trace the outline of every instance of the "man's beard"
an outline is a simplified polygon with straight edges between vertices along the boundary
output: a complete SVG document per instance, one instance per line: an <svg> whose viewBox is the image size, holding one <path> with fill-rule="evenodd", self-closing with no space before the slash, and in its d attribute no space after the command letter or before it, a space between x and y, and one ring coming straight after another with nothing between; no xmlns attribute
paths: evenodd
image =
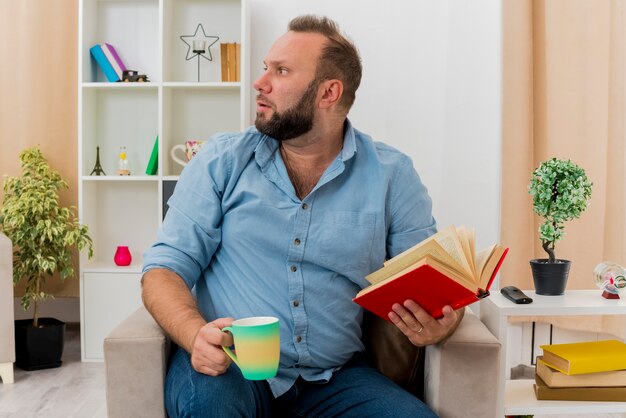
<svg viewBox="0 0 626 418"><path fill-rule="evenodd" d="M297 137L307 133L312 129L314 116L315 102L317 91L320 81L314 79L309 85L296 105L281 113L275 111L269 120L263 120L263 113L257 112L255 123L256 128L261 132L279 141L283 141Z"/></svg>

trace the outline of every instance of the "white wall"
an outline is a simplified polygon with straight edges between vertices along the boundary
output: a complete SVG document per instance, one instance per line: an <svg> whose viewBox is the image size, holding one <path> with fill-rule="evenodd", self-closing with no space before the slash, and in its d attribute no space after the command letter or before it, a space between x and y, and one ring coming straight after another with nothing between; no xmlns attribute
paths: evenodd
<svg viewBox="0 0 626 418"><path fill-rule="evenodd" d="M251 28L251 50L250 73L253 81L262 71L262 62L273 41L284 32L289 19L303 13L324 14L334 19L360 49L364 70L363 79L350 118L357 128L409 154L433 198L435 216L441 229L451 223L476 227L478 248L497 241L499 233L501 80L501 4L496 0L407 1L403 0L250 0Z"/></svg>

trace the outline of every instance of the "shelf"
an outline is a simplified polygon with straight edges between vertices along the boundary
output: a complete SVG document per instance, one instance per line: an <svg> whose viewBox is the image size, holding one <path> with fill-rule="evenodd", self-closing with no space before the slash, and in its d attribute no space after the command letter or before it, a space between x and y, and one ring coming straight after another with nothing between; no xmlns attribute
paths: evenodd
<svg viewBox="0 0 626 418"><path fill-rule="evenodd" d="M118 0L114 1L82 0L80 9L79 34L81 53L81 79L85 82L102 82L107 85L105 76L91 57L89 50L93 45L107 42L115 47L122 61L129 70L136 70L140 74L146 74L152 82L161 81L159 17L160 5L158 0ZM112 85L121 83L107 83Z"/></svg>
<svg viewBox="0 0 626 418"><path fill-rule="evenodd" d="M118 266L113 263L113 261L109 262L102 261L94 262L88 262L84 264L82 271L86 273L141 273L143 264L142 262L137 262L134 257L132 264L128 266Z"/></svg>
<svg viewBox="0 0 626 418"><path fill-rule="evenodd" d="M158 176L139 175L119 176L106 175L106 176L85 175L81 177L81 180L86 181L100 181L104 182L109 181L119 181L126 182L141 181L156 182L159 180Z"/></svg>
<svg viewBox="0 0 626 418"><path fill-rule="evenodd" d="M162 160L162 174L167 175L179 175L183 167L171 159L170 152L173 147L188 140L205 140L219 132L227 132L240 131L242 127L242 101L240 89L222 88L211 88L207 90L187 87L183 88L163 88L163 125L161 138L164 158Z"/></svg>
<svg viewBox="0 0 626 418"><path fill-rule="evenodd" d="M198 80L198 57L187 61L186 56L189 47L181 40L180 36L194 34L198 24L202 23L206 35L220 37L218 41L210 47L212 61L200 59L200 81L217 82L221 80L221 66L220 43L237 42L246 47L242 41L242 2L238 0L163 0L163 71L163 80L175 82L192 82ZM245 80L246 65L242 63L241 74L241 80ZM241 57L245 57L245 53L242 49Z"/></svg>
<svg viewBox="0 0 626 418"><path fill-rule="evenodd" d="M113 259L117 246L124 245L129 247L135 262L141 261L141 254L154 242L160 222L159 191L159 181L90 181L83 183L82 193L83 199L82 211L84 223L89 226L94 245L95 258L89 261L82 259L88 265L93 266L102 263L113 265Z"/></svg>
<svg viewBox="0 0 626 418"><path fill-rule="evenodd" d="M601 296L601 290L567 290L565 295L557 296L552 296L538 295L533 291L527 290L523 290L524 293L534 300L529 304L516 304L507 299L500 292L493 292L488 299L498 307L500 316L561 316L584 315L622 315L626 314L626 300L622 299L606 299Z"/></svg>
<svg viewBox="0 0 626 418"><path fill-rule="evenodd" d="M161 84L163 87L172 88L185 88L194 89L198 88L211 89L237 89L241 88L242 84L241 82L165 82Z"/></svg>
<svg viewBox="0 0 626 418"><path fill-rule="evenodd" d="M172 194L183 166L174 162L170 155L172 147L191 139L206 140L217 132L242 131L250 122L250 97L247 64L249 58L248 9L247 0L79 0L78 45L78 117L79 221L88 226L94 247L94 259L88 260L83 252L80 256L81 303L81 350L83 362L102 360L102 342L108 331L141 304L140 280L143 252L153 244L167 209L167 200ZM149 76L149 82L108 82L103 72L90 54L91 46L106 43L113 45L127 69ZM181 35L193 34L200 22L208 35L220 37L210 48L212 61L200 59L200 83L197 58L186 61L187 45L180 39ZM240 82L222 82L220 43L241 43ZM127 267L117 267L112 260L119 245L129 246L134 263ZM131 176L116 175L121 147L125 148ZM158 165L155 176L145 174L158 136ZM91 176L97 157L106 176Z"/></svg>
<svg viewBox="0 0 626 418"><path fill-rule="evenodd" d="M505 415L512 415L539 414L584 414L615 413L626 412L626 402L601 402L579 401L567 401L537 400L534 393L533 385L534 381L530 379L524 380L510 380L506 382L505 399Z"/></svg>
<svg viewBox="0 0 626 418"><path fill-rule="evenodd" d="M238 89L242 87L242 82L157 82L135 82L131 83L121 82L82 82L82 87L86 89L118 89L122 90L127 89L156 89L161 86L166 88L213 89Z"/></svg>
<svg viewBox="0 0 626 418"><path fill-rule="evenodd" d="M82 87L86 89L102 89L107 90L144 89L156 89L159 87L159 83L145 82L125 83L127 82L86 82L82 83Z"/></svg>
<svg viewBox="0 0 626 418"><path fill-rule="evenodd" d="M564 295L556 296L537 295L534 291L522 290L534 301L529 304L516 304L505 298L499 291L480 301L480 315L482 321L500 342L502 346L502 354L500 358L500 376L495 385L498 390L498 409L508 415L541 414L585 414L626 412L626 402L546 401L536 400L533 388L533 380L510 380L510 366L507 361L511 344L509 328L509 318L513 316L518 317L595 315L626 315L626 301L619 299L606 299L601 296L601 290L567 290Z"/></svg>

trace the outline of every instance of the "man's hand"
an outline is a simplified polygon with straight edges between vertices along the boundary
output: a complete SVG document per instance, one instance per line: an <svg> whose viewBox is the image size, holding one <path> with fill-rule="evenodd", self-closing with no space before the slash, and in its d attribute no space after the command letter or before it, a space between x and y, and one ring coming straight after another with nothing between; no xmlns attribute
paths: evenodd
<svg viewBox="0 0 626 418"><path fill-rule="evenodd" d="M234 342L231 334L226 332L222 332L221 329L232 324L234 318L219 318L203 326L198 332L194 340L191 355L191 362L192 366L197 372L212 376L217 376L223 374L228 368L232 361L224 351L221 346L231 346Z"/></svg>
<svg viewBox="0 0 626 418"><path fill-rule="evenodd" d="M443 317L439 319L435 319L416 303L412 300L406 300L402 305L397 303L392 306L393 311L389 313L389 318L408 338L414 346L424 346L436 343L444 339L453 333L463 316L464 310L454 311L449 305L443 308Z"/></svg>
<svg viewBox="0 0 626 418"><path fill-rule="evenodd" d="M198 372L213 376L223 374L232 362L221 347L233 345L232 335L221 331L224 327L232 325L234 318L220 318L207 323L198 310L195 299L189 290L183 279L174 272L166 269L153 269L144 274L142 281L142 298L147 309L166 332L177 344L191 354L191 365Z"/></svg>

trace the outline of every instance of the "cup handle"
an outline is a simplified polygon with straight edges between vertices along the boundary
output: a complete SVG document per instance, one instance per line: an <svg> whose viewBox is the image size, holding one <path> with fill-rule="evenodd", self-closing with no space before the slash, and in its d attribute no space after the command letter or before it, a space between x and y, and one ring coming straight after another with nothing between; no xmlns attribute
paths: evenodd
<svg viewBox="0 0 626 418"><path fill-rule="evenodd" d="M185 152L185 146L181 144L175 146L171 148L170 154L171 158L177 163L183 166L187 166L187 161L181 159L177 156L176 155L176 151L180 149L184 154Z"/></svg>
<svg viewBox="0 0 626 418"><path fill-rule="evenodd" d="M229 348L231 347L222 346L223 349L228 356L238 365L239 365L238 360L235 353ZM225 332L229 332L234 335L231 327L225 327L220 331Z"/></svg>

